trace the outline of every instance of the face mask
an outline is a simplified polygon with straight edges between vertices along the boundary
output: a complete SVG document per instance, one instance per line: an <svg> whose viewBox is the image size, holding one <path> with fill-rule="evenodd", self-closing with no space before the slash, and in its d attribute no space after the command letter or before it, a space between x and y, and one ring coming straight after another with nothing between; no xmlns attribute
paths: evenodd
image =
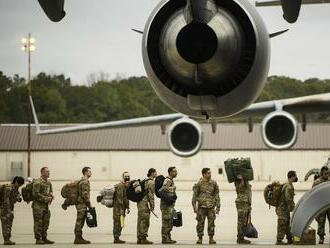
<svg viewBox="0 0 330 248"><path fill-rule="evenodd" d="M298 182L298 177L296 177L296 180L295 178L294 182Z"/></svg>
<svg viewBox="0 0 330 248"><path fill-rule="evenodd" d="M124 180L124 182L126 182L130 181L130 177L125 177Z"/></svg>

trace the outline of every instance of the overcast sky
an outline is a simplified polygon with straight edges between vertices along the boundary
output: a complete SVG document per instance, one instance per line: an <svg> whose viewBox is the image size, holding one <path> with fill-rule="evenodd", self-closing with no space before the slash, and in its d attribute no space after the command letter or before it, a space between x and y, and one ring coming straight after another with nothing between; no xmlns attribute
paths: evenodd
<svg viewBox="0 0 330 248"><path fill-rule="evenodd" d="M142 29L151 11L159 1L155 0L67 0L65 7L67 15L60 23L53 23L47 19L38 4L37 0L0 0L0 70L10 76L17 74L26 77L27 73L27 56L20 49L20 42L21 38L31 32L36 41L37 50L33 53L32 62L32 74L36 76L39 72L54 73L63 73L76 84L82 84L87 82L88 75L102 71L112 78L118 73L128 76L136 76L145 75L141 52L141 36L131 31L130 28ZM313 6L303 6L298 24L288 25L282 18L282 12L280 7L262 8L258 9L267 25L269 32L275 32L285 28L290 28L289 32L272 40L272 53L270 75L285 75L302 79L313 77L324 78L330 78L330 4Z"/></svg>

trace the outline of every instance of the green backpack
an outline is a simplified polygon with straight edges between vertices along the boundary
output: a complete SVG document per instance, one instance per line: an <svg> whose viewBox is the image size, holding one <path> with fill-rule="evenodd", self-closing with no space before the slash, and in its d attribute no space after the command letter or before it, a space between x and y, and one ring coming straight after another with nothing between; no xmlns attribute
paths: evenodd
<svg viewBox="0 0 330 248"><path fill-rule="evenodd" d="M61 196L65 199L64 204L65 205L67 206L76 205L78 204L79 190L79 182L80 184L81 180L76 180L78 181L73 181L64 185L61 190Z"/></svg>
<svg viewBox="0 0 330 248"><path fill-rule="evenodd" d="M29 183L24 187L22 189L22 196L24 201L28 203L29 203L34 200L33 193L33 185L35 181L35 179L33 179L31 183Z"/></svg>
<svg viewBox="0 0 330 248"><path fill-rule="evenodd" d="M277 181L275 181L270 184L267 185L264 190L264 196L265 202L270 206L268 207L272 206L277 207L280 201L281 196L282 194L283 186L284 185Z"/></svg>

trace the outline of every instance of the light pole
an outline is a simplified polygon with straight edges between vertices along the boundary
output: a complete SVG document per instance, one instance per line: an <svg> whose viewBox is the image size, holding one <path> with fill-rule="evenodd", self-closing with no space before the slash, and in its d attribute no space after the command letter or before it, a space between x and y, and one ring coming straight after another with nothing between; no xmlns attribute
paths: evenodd
<svg viewBox="0 0 330 248"><path fill-rule="evenodd" d="M34 42L35 44L35 39L31 37L31 34L29 33L27 38L22 38L21 43L22 41L22 50L28 54L28 70L27 91L28 95L27 97L28 117L28 139L27 150L28 154L27 165L28 165L27 172L27 176L30 177L30 172L31 172L30 168L31 160L31 108L29 98L30 97L32 92L31 81L31 52L35 50L36 46L35 48Z"/></svg>

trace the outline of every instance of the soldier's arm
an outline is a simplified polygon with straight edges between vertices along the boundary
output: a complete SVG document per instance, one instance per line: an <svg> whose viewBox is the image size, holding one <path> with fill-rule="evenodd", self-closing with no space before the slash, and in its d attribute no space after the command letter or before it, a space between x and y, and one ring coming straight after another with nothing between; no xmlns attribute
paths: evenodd
<svg viewBox="0 0 330 248"><path fill-rule="evenodd" d="M88 183L89 182L82 181L81 184L81 196L83 200L84 203L88 206L90 206L90 187Z"/></svg>
<svg viewBox="0 0 330 248"><path fill-rule="evenodd" d="M197 212L197 205L198 191L199 191L198 188L198 184L194 184L193 189L192 205L195 212L196 210Z"/></svg>
<svg viewBox="0 0 330 248"><path fill-rule="evenodd" d="M155 206L154 193L154 183L152 182L148 184L148 199L150 206L151 210L154 210Z"/></svg>
<svg viewBox="0 0 330 248"><path fill-rule="evenodd" d="M285 192L285 196L287 203L288 208L290 212L294 210L295 205L294 200L294 190L290 188L286 187Z"/></svg>
<svg viewBox="0 0 330 248"><path fill-rule="evenodd" d="M35 182L34 184L33 182L33 187L32 192L33 198L37 201L44 203L48 203L52 200L51 199L50 197L45 195L40 192L41 191L40 187L41 189L41 184L39 182Z"/></svg>
<svg viewBox="0 0 330 248"><path fill-rule="evenodd" d="M219 188L216 182L215 186L214 195L215 193L216 207L218 209L220 209L220 204L221 206L220 199L220 195Z"/></svg>
<svg viewBox="0 0 330 248"><path fill-rule="evenodd" d="M117 185L116 190L116 200L118 204L122 209L124 205L123 199L124 197L123 191L123 187L120 186L122 185Z"/></svg>
<svg viewBox="0 0 330 248"><path fill-rule="evenodd" d="M175 191L175 186L171 186L171 180L166 178L164 181L163 186L163 188L162 186L164 192L168 192L171 193Z"/></svg>

